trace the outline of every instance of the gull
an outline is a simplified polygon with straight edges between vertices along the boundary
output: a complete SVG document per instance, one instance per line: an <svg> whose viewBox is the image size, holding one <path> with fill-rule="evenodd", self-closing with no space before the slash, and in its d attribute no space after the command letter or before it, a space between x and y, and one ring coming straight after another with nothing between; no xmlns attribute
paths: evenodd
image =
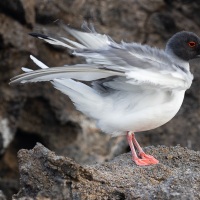
<svg viewBox="0 0 200 200"><path fill-rule="evenodd" d="M156 164L160 162L152 156L145 153L135 138L135 132L147 131L161 126L169 121L176 115L182 104L186 90L191 87L193 76L190 71L189 60L199 57L200 53L200 38L192 32L182 31L175 34L167 41L165 49L160 49L133 42L129 43L122 42L116 43L112 38L107 35L97 33L92 24L83 23L84 32L63 25L63 28L76 39L76 42L65 37L53 37L37 33L29 34L53 45L59 45L67 48L72 51L72 55L81 57L85 59L85 63L72 65L67 65L60 67L49 67L31 55L32 61L42 69L34 70L26 68L21 69L26 72L11 79L11 84L15 84L33 82L50 81L56 89L69 96L77 109L86 115L96 120L97 126L104 132L113 136L126 135L132 154L132 160L139 166Z"/></svg>

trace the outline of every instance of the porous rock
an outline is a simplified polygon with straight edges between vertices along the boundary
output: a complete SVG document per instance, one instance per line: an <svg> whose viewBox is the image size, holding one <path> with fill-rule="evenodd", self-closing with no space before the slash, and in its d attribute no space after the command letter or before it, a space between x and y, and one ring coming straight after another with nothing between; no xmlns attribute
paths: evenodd
<svg viewBox="0 0 200 200"><path fill-rule="evenodd" d="M2 191L1 189L0 192L0 200L6 200L6 198L3 192Z"/></svg>
<svg viewBox="0 0 200 200"><path fill-rule="evenodd" d="M103 134L95 127L95 123L75 110L69 98L57 91L48 83L42 83L14 86L8 85L10 78L21 73L21 67L37 68L28 57L32 54L49 66L59 66L84 62L72 56L66 50L47 44L28 35L29 32L51 33L60 36L69 36L54 23L59 20L74 27L79 28L84 20L92 19L98 32L108 34L116 41L137 42L163 48L168 38L175 33L182 30L192 31L199 35L200 15L200 4L196 1L180 0L176 1L166 0L143 0L139 1L133 0L123 1L109 0L70 0L64 1L50 0L21 0L9 1L1 0L0 5L0 108L0 150L3 154L0 159L0 187L9 200L18 189L17 151L22 148L32 149L36 142L40 142L59 155L65 155L70 157L80 164L93 164L97 162L101 163L127 151L128 146L124 137L112 138ZM136 135L142 146L164 144L169 146L179 143L192 149L199 150L200 130L200 92L199 88L200 82L199 62L193 68L195 78L191 88L187 91L183 105L176 117L167 124L155 130Z"/></svg>
<svg viewBox="0 0 200 200"><path fill-rule="evenodd" d="M155 156L161 163L149 166L137 166L132 162L130 153L123 154L108 162L102 164L88 165L81 166L77 163L68 157L58 156L39 143L31 150L20 150L18 154L20 177L20 190L17 194L13 196L13 200L18 199L27 199L78 200L90 199L91 200L111 199L120 200L125 199L129 200L138 199L168 199L172 200L187 199L199 199L200 195L199 191L200 185L200 152L196 152L179 146L171 147L160 146L156 147L149 147L145 149L147 153Z"/></svg>

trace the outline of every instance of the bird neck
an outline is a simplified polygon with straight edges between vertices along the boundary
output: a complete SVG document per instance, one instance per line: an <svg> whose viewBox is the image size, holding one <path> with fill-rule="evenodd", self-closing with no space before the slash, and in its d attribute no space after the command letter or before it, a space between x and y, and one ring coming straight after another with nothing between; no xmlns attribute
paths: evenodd
<svg viewBox="0 0 200 200"><path fill-rule="evenodd" d="M168 49L165 49L165 51L169 56L170 54L170 56L174 62L175 63L182 67L188 71L190 71L190 68L189 61L186 61L180 58L173 53L174 52Z"/></svg>
<svg viewBox="0 0 200 200"><path fill-rule="evenodd" d="M190 71L190 67L189 62L185 61L180 59L180 61L176 63L179 63L177 64L183 67L188 71Z"/></svg>

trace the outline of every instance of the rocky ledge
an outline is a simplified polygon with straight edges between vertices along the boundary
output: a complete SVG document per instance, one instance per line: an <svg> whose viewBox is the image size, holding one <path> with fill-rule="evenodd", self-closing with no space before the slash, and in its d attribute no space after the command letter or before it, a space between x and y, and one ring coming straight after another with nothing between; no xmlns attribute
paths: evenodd
<svg viewBox="0 0 200 200"><path fill-rule="evenodd" d="M200 152L187 149L179 146L171 147L162 146L154 147L148 147L144 150L149 154L153 155L160 160L160 164L156 165L141 167L137 166L132 162L130 153L123 154L108 162L87 166L88 165L81 166L70 158L56 155L39 143L31 150L20 150L18 154L20 177L20 190L17 194L13 196L13 199L37 199L41 200L45 199L62 200L60 199L79 200L90 200L113 199L117 200L130 199L171 199L200 199L200 195L199 191L200 185Z"/></svg>

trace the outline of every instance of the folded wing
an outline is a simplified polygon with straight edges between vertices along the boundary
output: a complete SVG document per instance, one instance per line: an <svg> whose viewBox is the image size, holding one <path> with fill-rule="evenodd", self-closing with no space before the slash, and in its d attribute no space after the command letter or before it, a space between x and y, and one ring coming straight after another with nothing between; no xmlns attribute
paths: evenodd
<svg viewBox="0 0 200 200"><path fill-rule="evenodd" d="M82 81L94 81L100 79L105 79L105 83L101 82L104 86L116 89L116 81L110 81L109 77L121 77L119 84L123 79L123 87L125 83L129 87L137 85L146 86L154 88L173 89L181 89L185 90L190 87L193 78L191 74L182 67L173 62L168 55L163 50L159 50L146 45L142 45L134 43L126 43L122 42L119 44L115 43L109 36L99 34L95 32L93 28L88 28L87 24L83 25L89 32L84 32L72 29L67 26L63 26L65 30L76 38L80 42L76 42L64 37L57 39L47 36L39 34L30 34L41 39L42 39L51 44L64 46L75 51L72 53L76 56L80 56L86 58L86 64L81 64L70 66L57 67L53 68L48 68L32 71L25 69L27 73L14 77L11 81L11 83L19 83L43 81L47 81L57 79L74 79ZM35 64L39 65L39 61ZM119 90L123 90L122 86Z"/></svg>

